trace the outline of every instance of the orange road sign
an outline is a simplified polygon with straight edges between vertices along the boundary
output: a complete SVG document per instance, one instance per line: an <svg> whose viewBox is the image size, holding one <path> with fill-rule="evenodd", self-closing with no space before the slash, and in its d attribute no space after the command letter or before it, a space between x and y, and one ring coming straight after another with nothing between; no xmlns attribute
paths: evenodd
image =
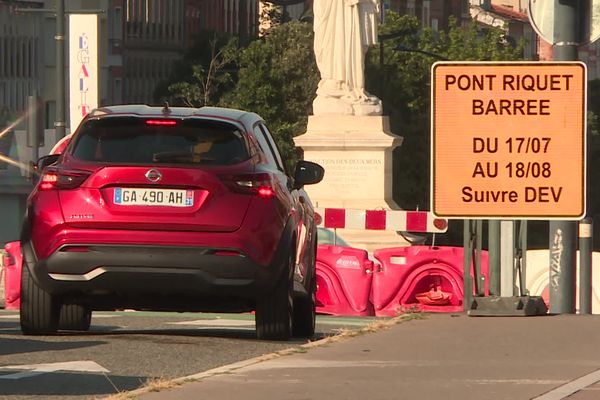
<svg viewBox="0 0 600 400"><path fill-rule="evenodd" d="M432 68L431 192L432 212L437 216L447 218L535 219L581 219L585 214L586 172L586 66L580 62L436 62Z"/></svg>

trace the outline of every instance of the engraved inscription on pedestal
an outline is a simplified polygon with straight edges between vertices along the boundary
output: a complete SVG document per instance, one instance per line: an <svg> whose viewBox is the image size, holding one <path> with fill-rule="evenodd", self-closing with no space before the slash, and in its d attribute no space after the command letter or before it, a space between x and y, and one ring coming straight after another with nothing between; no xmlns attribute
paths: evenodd
<svg viewBox="0 0 600 400"><path fill-rule="evenodd" d="M327 172L323 181L312 189L316 198L330 197L335 197L334 193L343 198L370 198L379 193L383 196L383 191L385 171L384 159L375 155L366 157L359 153L354 155L349 152L334 154L339 152L328 152L327 156L319 156L318 151L311 155L311 160L316 162L323 166Z"/></svg>

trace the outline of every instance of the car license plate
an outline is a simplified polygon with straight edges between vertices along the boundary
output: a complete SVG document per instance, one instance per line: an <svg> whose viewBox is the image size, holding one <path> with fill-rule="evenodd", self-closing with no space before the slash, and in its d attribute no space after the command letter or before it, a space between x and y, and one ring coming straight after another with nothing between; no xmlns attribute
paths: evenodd
<svg viewBox="0 0 600 400"><path fill-rule="evenodd" d="M193 190L169 189L143 188L115 188L114 195L114 203L118 205L162 206L175 207L189 207L193 206L194 195Z"/></svg>

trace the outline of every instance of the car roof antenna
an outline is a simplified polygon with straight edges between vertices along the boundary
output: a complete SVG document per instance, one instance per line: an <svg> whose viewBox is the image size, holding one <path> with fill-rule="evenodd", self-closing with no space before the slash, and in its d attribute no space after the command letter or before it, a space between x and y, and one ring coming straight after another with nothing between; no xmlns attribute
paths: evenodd
<svg viewBox="0 0 600 400"><path fill-rule="evenodd" d="M171 113L171 109L169 107L169 103L167 102L165 102L165 104L162 110L163 114L169 114Z"/></svg>

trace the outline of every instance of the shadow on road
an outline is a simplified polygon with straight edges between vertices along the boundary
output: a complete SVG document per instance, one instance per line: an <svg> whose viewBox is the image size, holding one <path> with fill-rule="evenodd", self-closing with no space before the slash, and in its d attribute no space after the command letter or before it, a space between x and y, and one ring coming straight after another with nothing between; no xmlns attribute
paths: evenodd
<svg viewBox="0 0 600 400"><path fill-rule="evenodd" d="M203 337L210 338L233 339L266 342L256 338L256 333L254 329L240 328L240 329L209 327L179 328L160 328L138 329L125 329L117 327L112 328L107 326L92 326L91 330L87 332L62 332L59 336L96 337L108 337L121 336L125 338L131 336L128 340L136 340L135 337L140 336L140 340L148 340L141 337L141 335L167 337L165 339L155 339L156 344L161 344L164 342L171 344L177 343L168 337L177 337L183 338L187 337L194 338ZM309 341L308 339L297 338L293 338L286 343L292 344L303 344ZM310 341L322 339L330 335L318 331ZM195 342L189 342L181 341L181 344L190 344Z"/></svg>
<svg viewBox="0 0 600 400"><path fill-rule="evenodd" d="M0 356L5 355L11 355L23 353L27 353L49 351L62 351L66 350L84 348L106 344L104 341L75 341L71 342L63 341L48 341L39 337L34 338L28 337L21 338L0 338Z"/></svg>
<svg viewBox="0 0 600 400"><path fill-rule="evenodd" d="M56 372L50 374L36 375L35 378L15 379L2 379L0 386L0 397L5 396L42 396L39 398L48 399L54 397L58 399L70 396L84 396L76 398L81 399L88 395L91 398L98 398L98 396L106 396L124 391L133 390L145 385L148 379L147 377L106 375L96 374L74 373L62 373ZM29 384L34 381L36 384Z"/></svg>

